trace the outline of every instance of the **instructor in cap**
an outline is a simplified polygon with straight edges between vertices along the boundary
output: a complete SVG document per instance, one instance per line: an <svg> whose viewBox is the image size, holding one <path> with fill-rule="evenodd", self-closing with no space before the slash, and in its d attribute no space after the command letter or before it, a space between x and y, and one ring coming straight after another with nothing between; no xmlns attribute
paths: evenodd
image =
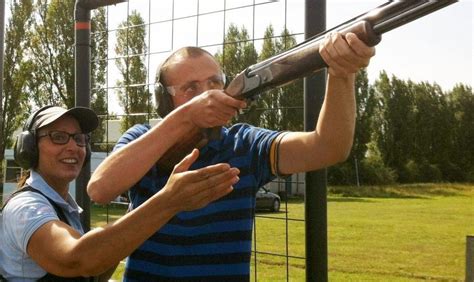
<svg viewBox="0 0 474 282"><path fill-rule="evenodd" d="M17 136L14 149L15 161L29 173L18 183L19 189L10 196L2 207L0 214L0 281L92 281L95 277L106 282L118 262L127 256L175 215L179 212L200 208L230 192L233 186L238 180L238 169L232 168L227 164L219 164L192 171L186 171L198 157L198 150L194 151L177 164L165 188L151 198L141 206L110 225L95 229L85 234L80 222L81 209L69 193L69 185L79 174L83 166L90 158L89 134L98 126L98 119L95 113L88 108L76 107L68 110L55 106L46 106L33 113L24 125L23 132Z"/></svg>

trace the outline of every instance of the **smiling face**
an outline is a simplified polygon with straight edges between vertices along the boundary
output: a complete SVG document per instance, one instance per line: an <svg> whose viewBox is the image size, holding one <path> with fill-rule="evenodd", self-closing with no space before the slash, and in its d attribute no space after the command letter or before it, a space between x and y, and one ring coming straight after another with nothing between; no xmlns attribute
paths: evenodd
<svg viewBox="0 0 474 282"><path fill-rule="evenodd" d="M50 186L56 189L66 189L71 181L72 181L79 175L85 159L86 151L86 147L77 145L73 138L69 138L69 141L63 145L53 143L47 133L53 131L63 131L70 134L81 133L81 129L77 120L69 115L60 118L54 122L44 127L37 130L37 136L43 136L38 139L38 150L39 154L38 165L36 170Z"/></svg>

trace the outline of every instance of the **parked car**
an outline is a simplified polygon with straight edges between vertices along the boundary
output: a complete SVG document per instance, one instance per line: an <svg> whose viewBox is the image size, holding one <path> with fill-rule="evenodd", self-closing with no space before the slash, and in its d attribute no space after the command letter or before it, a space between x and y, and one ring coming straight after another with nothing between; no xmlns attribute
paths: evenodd
<svg viewBox="0 0 474 282"><path fill-rule="evenodd" d="M256 210L269 210L273 212L278 212L280 209L281 200L279 195L276 194L271 192L266 188L265 187L261 187L258 191L256 197Z"/></svg>

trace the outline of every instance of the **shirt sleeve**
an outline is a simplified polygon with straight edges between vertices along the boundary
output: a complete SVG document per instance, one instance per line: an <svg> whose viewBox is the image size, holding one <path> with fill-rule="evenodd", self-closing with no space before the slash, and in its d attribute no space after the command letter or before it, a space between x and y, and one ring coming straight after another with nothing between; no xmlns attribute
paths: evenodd
<svg viewBox="0 0 474 282"><path fill-rule="evenodd" d="M148 124L137 124L132 127L125 132L119 139L114 147L113 151L115 151L125 146L136 139L137 139L144 134L151 128Z"/></svg>
<svg viewBox="0 0 474 282"><path fill-rule="evenodd" d="M13 245L21 250L25 253L27 253L27 246L31 237L41 226L50 221L59 220L55 210L54 209L45 197L33 192L24 192L19 194L10 200L3 211L4 234L5 234Z"/></svg>
<svg viewBox="0 0 474 282"><path fill-rule="evenodd" d="M237 155L241 154L240 149L247 150L250 157L249 171L251 171L255 178L256 183L256 187L260 187L276 178L277 174L273 173L272 169L275 165L276 158L271 153L274 142L281 132L256 127L246 124L242 124L232 128L229 132L230 135L235 135L237 145L235 151Z"/></svg>

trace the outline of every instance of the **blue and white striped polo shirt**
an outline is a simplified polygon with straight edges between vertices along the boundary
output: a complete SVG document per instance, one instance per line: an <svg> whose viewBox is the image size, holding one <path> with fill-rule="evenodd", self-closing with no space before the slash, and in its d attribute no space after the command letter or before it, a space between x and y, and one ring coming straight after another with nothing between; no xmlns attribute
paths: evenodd
<svg viewBox="0 0 474 282"><path fill-rule="evenodd" d="M190 169L196 169L218 163L227 163L240 169L239 182L234 185L234 189L231 193L199 210L179 213L135 251L127 261L124 281L249 281L253 218L255 203L255 196L258 188L275 178L271 171L270 151L273 141L280 133L244 124L237 124L228 129L223 127L221 140L213 141L200 150L200 156ZM166 184L169 175L160 172L158 168L153 167L129 192L133 206L137 207L161 189ZM136 125L127 131L119 140L115 149L122 147L141 136L151 128L147 125Z"/></svg>

